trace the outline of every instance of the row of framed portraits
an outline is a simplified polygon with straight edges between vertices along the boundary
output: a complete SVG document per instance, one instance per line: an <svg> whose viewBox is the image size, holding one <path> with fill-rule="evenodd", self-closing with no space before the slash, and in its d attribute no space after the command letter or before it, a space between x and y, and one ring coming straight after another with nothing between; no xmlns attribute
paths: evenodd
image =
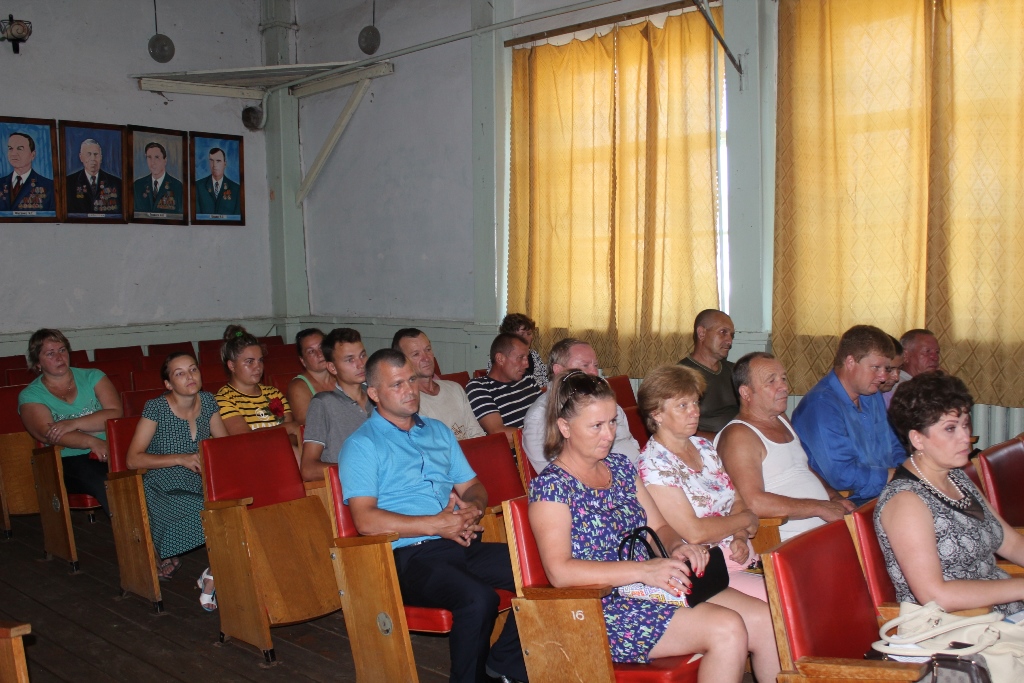
<svg viewBox="0 0 1024 683"><path fill-rule="evenodd" d="M180 131L157 128L0 116L0 137L6 145L6 155L0 161L0 222L147 223L181 225L245 225L245 192L243 140L241 136Z"/></svg>

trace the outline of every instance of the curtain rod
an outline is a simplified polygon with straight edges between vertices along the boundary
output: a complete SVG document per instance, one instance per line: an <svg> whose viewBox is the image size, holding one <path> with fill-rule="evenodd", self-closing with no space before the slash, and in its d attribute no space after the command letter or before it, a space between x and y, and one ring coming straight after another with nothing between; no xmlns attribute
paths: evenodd
<svg viewBox="0 0 1024 683"><path fill-rule="evenodd" d="M702 15L712 31L716 39L739 74L743 75L742 66L725 42L724 38L715 24L708 7L713 6L721 6L721 2L715 2L705 5L705 0L676 0L678 1L656 6L634 10L598 19L557 28L507 40L503 43L504 47L509 48L579 31L600 27L612 24L691 7L695 7Z"/></svg>
<svg viewBox="0 0 1024 683"><path fill-rule="evenodd" d="M504 47L509 48L549 38L630 20L637 19L656 14L664 13L695 6L695 0L678 0L666 4L633 10L610 16L535 33L507 40L503 43Z"/></svg>

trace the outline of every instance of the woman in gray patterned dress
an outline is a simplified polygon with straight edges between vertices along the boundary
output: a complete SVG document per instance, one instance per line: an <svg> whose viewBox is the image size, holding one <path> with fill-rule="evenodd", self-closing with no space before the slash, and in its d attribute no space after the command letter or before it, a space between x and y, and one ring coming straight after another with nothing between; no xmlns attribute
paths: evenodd
<svg viewBox="0 0 1024 683"><path fill-rule="evenodd" d="M963 381L940 372L920 374L897 387L889 409L889 419L912 455L894 473L879 498L873 521L899 601L923 604L932 600L948 611L992 606L1007 615L1024 610L1024 578L1012 578L996 566L995 553L1019 565L1024 563L1024 538L997 515L961 468L968 463L971 447L970 410L974 402Z"/></svg>
<svg viewBox="0 0 1024 683"><path fill-rule="evenodd" d="M168 392L147 402L127 455L127 468L148 470L143 479L151 530L162 579L169 579L180 564L179 556L204 544L205 540L199 512L204 508L200 467L199 441L227 435L213 394L201 391L202 380L196 361L190 354L178 352L168 356L161 369L161 375ZM207 600L200 601L209 610L213 605L213 581L207 570L199 583Z"/></svg>

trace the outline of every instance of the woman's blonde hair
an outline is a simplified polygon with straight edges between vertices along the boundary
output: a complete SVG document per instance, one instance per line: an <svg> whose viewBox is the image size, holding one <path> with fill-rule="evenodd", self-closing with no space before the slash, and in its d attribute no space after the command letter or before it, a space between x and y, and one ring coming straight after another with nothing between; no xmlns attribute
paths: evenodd
<svg viewBox="0 0 1024 683"><path fill-rule="evenodd" d="M557 457L562 452L566 440L559 429L558 422L560 418L568 420L576 416L583 408L597 400L610 399L615 400L614 392L603 378L587 374L580 370L570 370L557 376L548 392L548 402L546 414L546 429L544 447L545 458L550 461Z"/></svg>
<svg viewBox="0 0 1024 683"><path fill-rule="evenodd" d="M28 367L31 369L38 367L40 354L43 344L47 341L54 341L63 345L68 352L69 356L72 350L71 344L63 333L57 329L43 328L33 333L29 341L27 353L28 355Z"/></svg>
<svg viewBox="0 0 1024 683"><path fill-rule="evenodd" d="M641 383L638 394L638 410L648 431L653 434L657 431L658 425L652 415L660 409L663 401L677 397L692 396L701 397L706 387L706 382L703 376L695 370L681 365L663 365L652 370Z"/></svg>

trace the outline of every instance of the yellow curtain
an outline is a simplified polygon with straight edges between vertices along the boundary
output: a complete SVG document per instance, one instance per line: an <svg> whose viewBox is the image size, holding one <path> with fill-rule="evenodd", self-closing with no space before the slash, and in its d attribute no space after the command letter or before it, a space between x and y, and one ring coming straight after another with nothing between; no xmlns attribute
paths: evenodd
<svg viewBox="0 0 1024 683"><path fill-rule="evenodd" d="M773 331L773 348L785 363L796 392L803 393L829 369L839 333L855 323L873 323L896 336L913 327L927 326L937 333L943 352L943 368L964 378L979 402L1024 406L1024 385L1018 381L1024 344L1024 305L1017 296L1024 288L1024 205L1024 55L1014 48L1024 36L1024 4L1014 0L780 0Z"/></svg>
<svg viewBox="0 0 1024 683"><path fill-rule="evenodd" d="M591 341L605 370L638 378L657 363L678 361L689 349L693 317L700 309L718 306L716 252L717 189L715 79L723 76L715 70L713 36L697 12L668 18L662 29L648 23L618 27L608 34L561 46L545 45L514 51L512 92L508 310L526 312L538 322L540 349L569 334Z"/></svg>

